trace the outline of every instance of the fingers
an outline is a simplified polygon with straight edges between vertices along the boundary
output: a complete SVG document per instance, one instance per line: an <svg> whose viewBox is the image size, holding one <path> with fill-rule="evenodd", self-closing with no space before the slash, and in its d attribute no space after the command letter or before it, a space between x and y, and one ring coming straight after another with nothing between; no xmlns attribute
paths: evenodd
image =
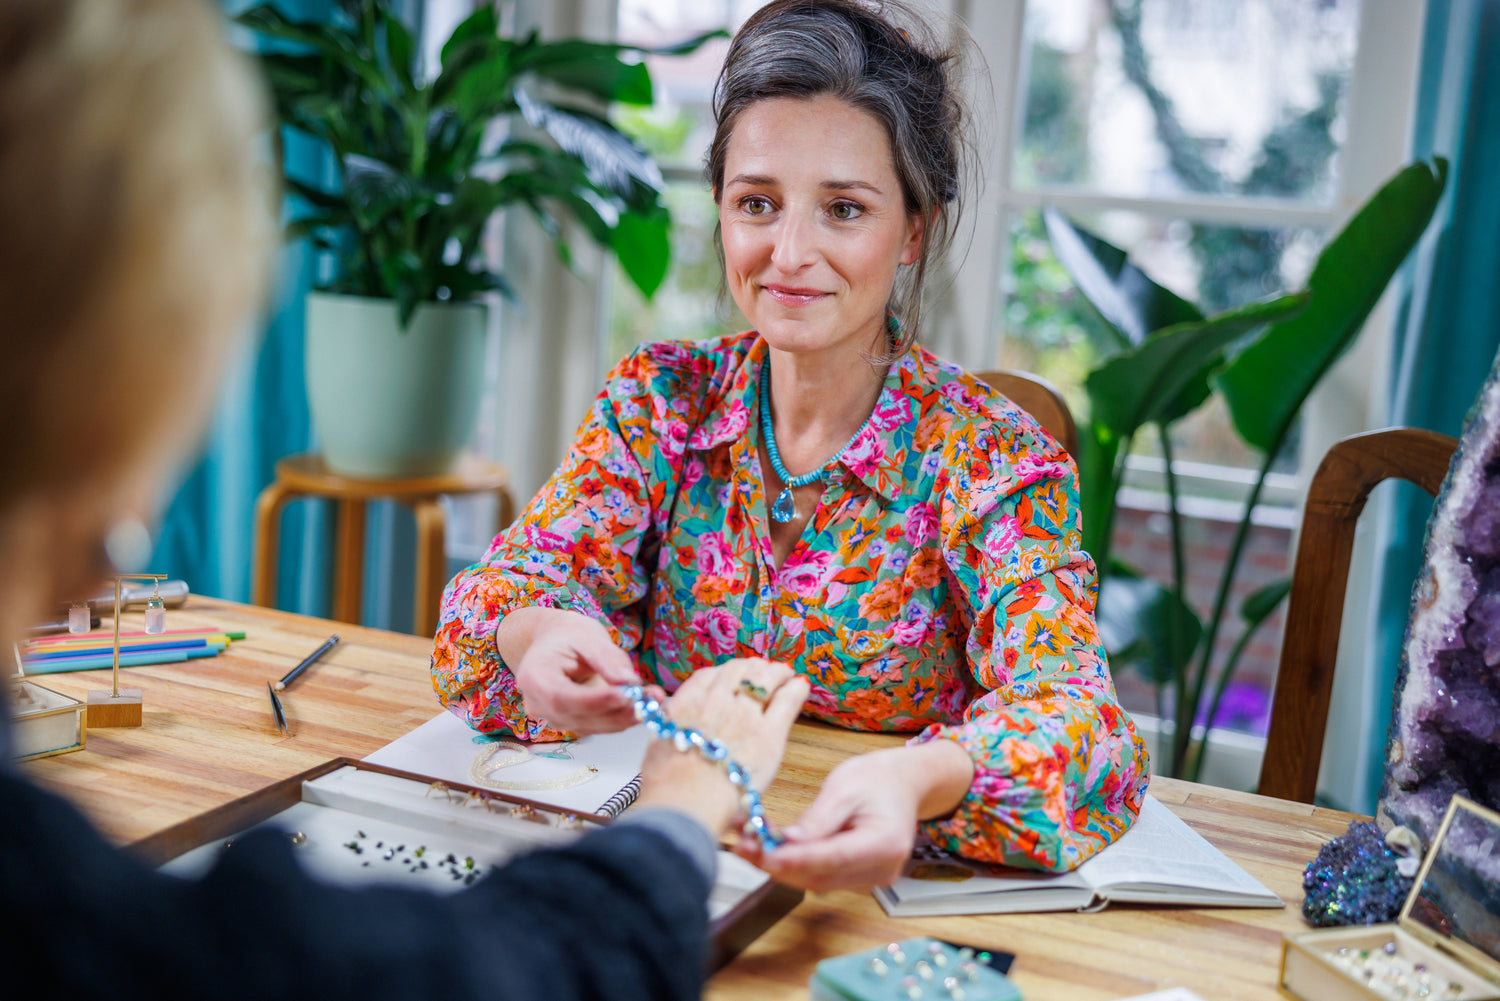
<svg viewBox="0 0 1500 1001"><path fill-rule="evenodd" d="M805 842L789 841L761 858L760 866L780 882L810 890L863 889L878 885L888 885L898 877L910 852L910 839L892 838L891 833L874 826L856 826L827 838Z"/></svg>
<svg viewBox="0 0 1500 1001"><path fill-rule="evenodd" d="M766 706L765 712L768 722L782 730L788 732L800 713L802 708L810 694L810 684L804 677L793 675L773 691L770 701Z"/></svg>

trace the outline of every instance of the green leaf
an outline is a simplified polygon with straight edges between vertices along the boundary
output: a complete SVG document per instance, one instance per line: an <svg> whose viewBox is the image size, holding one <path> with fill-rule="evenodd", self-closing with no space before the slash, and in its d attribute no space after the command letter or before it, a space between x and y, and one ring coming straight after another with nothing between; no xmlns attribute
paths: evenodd
<svg viewBox="0 0 1500 1001"><path fill-rule="evenodd" d="M1432 163L1418 162L1396 173L1321 251L1306 285L1313 297L1305 312L1273 326L1215 376L1214 383L1225 399L1236 430L1246 442L1266 453L1278 448L1310 393L1325 373L1353 341L1388 282L1426 228L1445 185L1449 163L1438 157Z"/></svg>
<svg viewBox="0 0 1500 1001"><path fill-rule="evenodd" d="M1252 630L1271 615L1289 593L1292 581L1289 576L1261 587L1245 598L1238 613Z"/></svg>
<svg viewBox="0 0 1500 1001"><path fill-rule="evenodd" d="M1174 591L1149 578L1121 576L1117 572L1108 579L1108 600L1100 602L1098 616L1100 634L1113 670L1128 666L1156 685L1171 684L1190 660L1203 635L1203 626L1198 616Z"/></svg>
<svg viewBox="0 0 1500 1001"><path fill-rule="evenodd" d="M1224 347L1253 329L1303 309L1307 303L1306 294L1288 296L1222 313L1208 320L1185 323L1154 333L1142 344L1121 353L1089 373L1085 384L1090 400L1090 419L1103 425L1119 438L1127 438L1145 423L1162 419L1187 384L1223 351Z"/></svg>
<svg viewBox="0 0 1500 1001"><path fill-rule="evenodd" d="M1079 469L1080 515L1084 550L1099 559L1107 552L1114 521L1114 504L1117 487L1115 472L1122 441L1096 422L1090 421L1079 426L1080 454L1076 457Z"/></svg>
<svg viewBox="0 0 1500 1001"><path fill-rule="evenodd" d="M567 40L517 51L516 68L517 73L529 72L565 87L585 93L607 102L614 101L639 105L650 105L653 99L650 75L645 65L639 62L625 62L619 58L620 47L581 40Z"/></svg>
<svg viewBox="0 0 1500 1001"><path fill-rule="evenodd" d="M343 158L343 166L346 195L357 216L367 225L390 212L407 206L416 199L418 193L414 181L389 164L357 154L351 154Z"/></svg>
<svg viewBox="0 0 1500 1001"><path fill-rule="evenodd" d="M402 86L403 92L410 93L415 87L414 79L416 55L416 43L412 34L399 18L392 16L384 20L386 35L386 49L391 69L395 72Z"/></svg>
<svg viewBox="0 0 1500 1001"><path fill-rule="evenodd" d="M445 71L455 59L457 59L464 48L475 42L486 42L493 39L498 41L499 24L495 4L482 3L472 13L455 27L440 51L440 65Z"/></svg>
<svg viewBox="0 0 1500 1001"><path fill-rule="evenodd" d="M1152 331L1193 321L1202 321L1205 317L1196 306L1155 282L1129 261L1125 252L1071 221L1049 205L1042 213L1055 256L1070 274L1082 293L1119 337L1121 347L1141 344Z"/></svg>
<svg viewBox="0 0 1500 1001"><path fill-rule="evenodd" d="M661 173L654 161L632 140L607 121L585 110L548 104L533 97L519 87L515 93L517 104L529 124L548 133L560 148L583 161L594 180L608 190L623 197L630 197L635 194L633 181L637 181L654 191L660 191L665 186Z"/></svg>
<svg viewBox="0 0 1500 1001"><path fill-rule="evenodd" d="M671 56L679 56L691 54L696 51L707 42L718 39L727 39L731 37L729 32L723 29L715 29L690 38L680 42L652 48L628 47L645 54Z"/></svg>
<svg viewBox="0 0 1500 1001"><path fill-rule="evenodd" d="M621 266L626 275L647 299L651 298L664 280L670 260L670 217L664 212L643 216L633 212L623 213L613 231L612 245Z"/></svg>

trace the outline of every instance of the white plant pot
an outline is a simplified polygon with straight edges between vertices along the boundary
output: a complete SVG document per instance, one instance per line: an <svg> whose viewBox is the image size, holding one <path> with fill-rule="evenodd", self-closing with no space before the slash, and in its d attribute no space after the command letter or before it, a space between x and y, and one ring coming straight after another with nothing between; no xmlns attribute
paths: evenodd
<svg viewBox="0 0 1500 1001"><path fill-rule="evenodd" d="M472 435L481 396L486 333L486 306L478 303L423 303L405 331L399 328L394 300L313 292L307 298L306 349L306 382L314 433L325 462L331 471L360 478L412 477L439 474L450 469Z"/></svg>

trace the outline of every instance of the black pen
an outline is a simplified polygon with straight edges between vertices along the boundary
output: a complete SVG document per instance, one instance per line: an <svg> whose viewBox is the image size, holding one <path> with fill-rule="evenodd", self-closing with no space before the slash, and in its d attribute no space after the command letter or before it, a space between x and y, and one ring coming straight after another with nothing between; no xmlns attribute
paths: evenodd
<svg viewBox="0 0 1500 1001"><path fill-rule="evenodd" d="M282 691L309 667L329 651L340 641L340 637L335 634L327 640L292 669L273 686L274 691Z"/></svg>

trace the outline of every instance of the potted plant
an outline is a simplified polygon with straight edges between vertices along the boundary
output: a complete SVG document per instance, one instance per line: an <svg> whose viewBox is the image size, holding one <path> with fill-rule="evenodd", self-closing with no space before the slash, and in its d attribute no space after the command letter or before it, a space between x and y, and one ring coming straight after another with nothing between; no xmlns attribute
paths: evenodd
<svg viewBox="0 0 1500 1001"><path fill-rule="evenodd" d="M1447 182L1446 160L1410 164L1390 178L1323 247L1302 291L1210 315L1151 279L1121 250L1049 208L1043 215L1053 249L1113 341L1110 355L1087 375L1088 419L1080 425L1080 477L1084 547L1096 557L1101 573L1098 610L1100 630L1114 667L1135 667L1158 689L1158 701L1170 711L1169 736L1153 765L1160 774L1199 779L1211 727L1249 639L1288 594L1291 579L1276 580L1246 597L1237 610L1239 635L1226 656L1218 657L1217 637L1230 623L1230 597L1258 500L1274 459L1289 439L1304 404L1331 366L1353 343L1389 281L1424 232ZM1190 603L1180 500L1171 464L1170 428L1215 395L1223 400L1239 437L1263 456L1205 618ZM1117 497L1125 482L1125 462L1134 436L1156 433L1166 458L1167 511L1171 528L1173 580L1151 580L1110 555ZM1194 735L1194 720L1206 719L1201 735Z"/></svg>
<svg viewBox="0 0 1500 1001"><path fill-rule="evenodd" d="M644 64L622 58L631 47L572 40L543 43L535 33L519 38L502 37L494 7L484 3L457 26L443 45L436 73L422 74L415 37L384 0L339 0L331 23L296 22L268 3L253 7L235 19L280 46L259 54L280 124L321 141L331 153L337 182L327 188L284 172L295 214L286 232L334 255L334 275L307 298L307 373L310 411L324 460L334 471L366 477L429 475L446 469L466 443L477 415L483 369L486 293L513 294L502 276L490 270L481 245L486 223L502 207L521 205L539 222L566 263L570 257L562 226L570 220L615 254L629 279L650 297L667 268L669 216L661 198L661 174L649 156L598 112L607 103L650 104L651 80ZM690 52L702 37L667 52Z"/></svg>

